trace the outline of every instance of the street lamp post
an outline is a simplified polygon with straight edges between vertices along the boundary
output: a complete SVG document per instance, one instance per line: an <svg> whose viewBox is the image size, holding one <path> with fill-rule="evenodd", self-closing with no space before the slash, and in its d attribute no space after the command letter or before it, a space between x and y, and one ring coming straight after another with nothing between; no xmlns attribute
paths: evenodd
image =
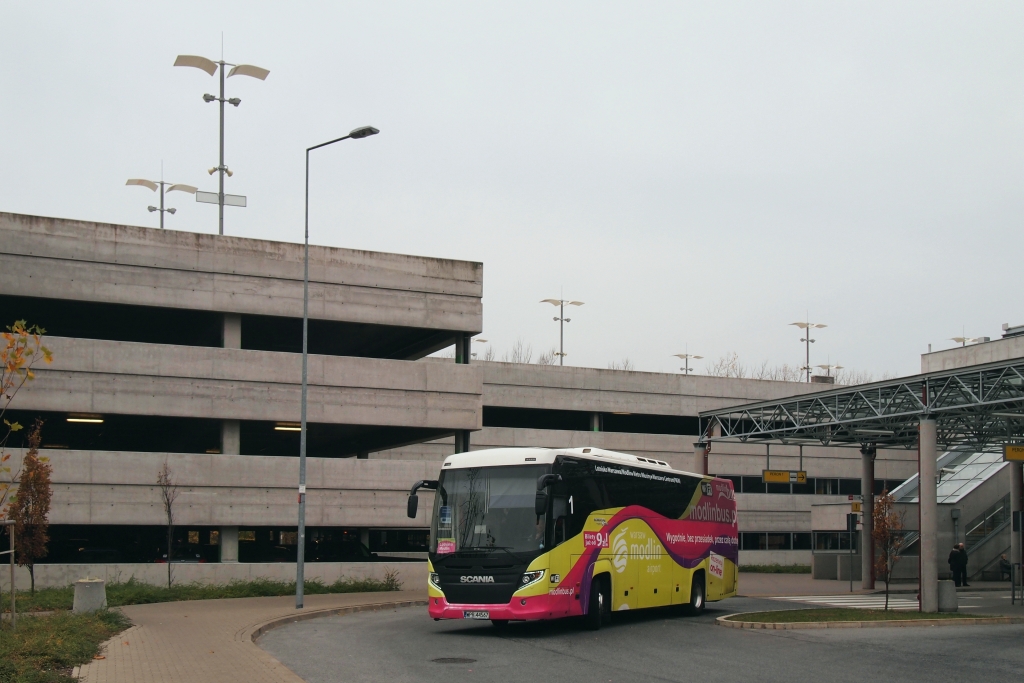
<svg viewBox="0 0 1024 683"><path fill-rule="evenodd" d="M300 442L299 464L297 557L296 576L296 608L301 609L304 605L304 559L305 537L306 465L307 434L308 305L309 263L309 238L308 219L309 197L309 155L311 151L348 139L359 139L378 134L379 130L370 126L364 126L353 130L347 135L306 149L305 170L305 215L304 248L303 310L302 329L302 370L301 393Z"/></svg>
<svg viewBox="0 0 1024 683"><path fill-rule="evenodd" d="M805 343L805 365L802 369L806 370L806 382L811 382L810 377L811 367L809 361L809 344L817 341L810 338L810 330L828 327L824 324L805 322L794 322L789 325L796 326L804 331L804 336L800 341Z"/></svg>
<svg viewBox="0 0 1024 683"><path fill-rule="evenodd" d="M222 60L216 61L210 60L204 57L192 55L179 55L174 62L174 66L185 66L198 68L213 76L220 67L220 93L219 98L209 94L203 94L203 100L208 103L216 101L220 103L219 122L219 162L218 166L209 170L211 175L215 172L219 172L219 189L218 196L219 218L219 234L224 235L224 175L232 176L233 174L224 163L224 103L230 103L237 108L242 101L238 98L225 99L225 78L240 75L265 80L269 74L269 70L253 65L235 65ZM225 75L224 67L232 66L230 72Z"/></svg>
<svg viewBox="0 0 1024 683"><path fill-rule="evenodd" d="M684 360L684 368L679 368L684 371L687 376L689 373L689 360L692 359L696 360L704 358L702 356L685 353L681 354L674 354L674 356Z"/></svg>
<svg viewBox="0 0 1024 683"><path fill-rule="evenodd" d="M160 211L160 229L164 229L164 213L176 214L176 208L164 208L164 197L166 192L177 191L182 191L194 194L198 188L184 184L171 184L161 180L156 182L143 179L129 179L126 183L127 186L142 186L154 191L159 190L160 198L160 203L159 208L152 206L147 207L150 212Z"/></svg>
<svg viewBox="0 0 1024 683"><path fill-rule="evenodd" d="M565 317L564 310L564 305L582 306L585 302L577 301L570 301L558 299L544 299L540 303L549 303L553 305L558 306L560 311L559 316L554 317L553 320L560 322L560 340L558 356L560 366L564 365L564 359L565 355L564 348L564 323L571 322L571 319Z"/></svg>

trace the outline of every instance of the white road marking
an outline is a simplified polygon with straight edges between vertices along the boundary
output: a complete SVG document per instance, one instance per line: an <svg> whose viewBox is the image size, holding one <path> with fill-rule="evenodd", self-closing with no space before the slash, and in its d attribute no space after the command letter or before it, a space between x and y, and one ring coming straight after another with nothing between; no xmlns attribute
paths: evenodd
<svg viewBox="0 0 1024 683"><path fill-rule="evenodd" d="M848 595L812 596L789 596L773 598L771 599L792 602L800 602L824 606L863 609L885 609L885 596L871 595ZM918 600L889 596L889 609L898 610L919 610Z"/></svg>

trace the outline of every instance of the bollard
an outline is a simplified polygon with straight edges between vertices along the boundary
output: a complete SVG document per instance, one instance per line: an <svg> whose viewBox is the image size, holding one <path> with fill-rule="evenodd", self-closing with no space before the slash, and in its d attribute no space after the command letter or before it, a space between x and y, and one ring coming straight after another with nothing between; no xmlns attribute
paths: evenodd
<svg viewBox="0 0 1024 683"><path fill-rule="evenodd" d="M107 608L107 603L105 589L105 581L101 579L87 579L75 581L75 590L73 608L73 613L87 613Z"/></svg>
<svg viewBox="0 0 1024 683"><path fill-rule="evenodd" d="M956 588L954 582L950 580L943 580L938 582L938 612L958 612L958 602Z"/></svg>

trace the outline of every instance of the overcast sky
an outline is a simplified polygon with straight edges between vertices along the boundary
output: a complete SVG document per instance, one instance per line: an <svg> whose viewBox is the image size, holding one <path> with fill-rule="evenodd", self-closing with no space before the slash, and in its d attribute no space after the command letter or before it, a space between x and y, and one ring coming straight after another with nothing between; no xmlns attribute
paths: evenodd
<svg viewBox="0 0 1024 683"><path fill-rule="evenodd" d="M327 3L0 3L0 210L155 227L152 192L123 184L130 177L164 178L216 192L217 107L201 100L218 82L199 70L171 67L178 53L220 58L222 30L225 60L270 68L268 80L229 79L228 94L243 101L227 112L226 163L235 173L225 190L248 196L248 208L226 208L226 234L301 242L304 148L371 124L382 134L316 151L312 161L311 230L314 243L484 262L484 334L500 355L520 337L538 353L559 342L552 309L541 298L582 299L566 331L567 364L602 367L627 357L641 370L676 372L684 349L711 359L735 351L743 362L802 365L800 331L786 324L806 317L829 325L815 334L811 364L831 362L873 373L914 373L928 344L947 349L953 336L999 336L1001 323L1021 324L1024 184L1024 4L1020 3L778 3L447 2ZM216 233L216 208L172 193L170 229Z"/></svg>

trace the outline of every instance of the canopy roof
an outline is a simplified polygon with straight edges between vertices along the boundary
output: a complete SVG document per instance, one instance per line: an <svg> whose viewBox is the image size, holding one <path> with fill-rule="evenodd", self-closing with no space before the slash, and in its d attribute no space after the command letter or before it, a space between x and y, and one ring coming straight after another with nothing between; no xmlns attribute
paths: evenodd
<svg viewBox="0 0 1024 683"><path fill-rule="evenodd" d="M1005 443L1024 441L1024 357L1009 360L824 391L775 401L765 401L699 413L704 441L780 442L790 444L816 444L840 446L916 447L919 420L926 417L937 421L937 446L948 450L960 445L969 445L978 451L996 451Z"/></svg>

